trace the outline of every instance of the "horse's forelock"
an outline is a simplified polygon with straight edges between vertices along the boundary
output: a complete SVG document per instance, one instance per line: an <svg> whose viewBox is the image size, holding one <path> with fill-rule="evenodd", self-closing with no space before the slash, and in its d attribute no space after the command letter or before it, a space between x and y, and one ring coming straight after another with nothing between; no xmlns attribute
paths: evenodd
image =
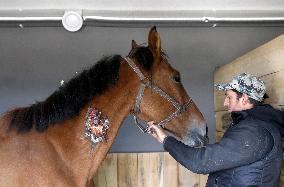
<svg viewBox="0 0 284 187"><path fill-rule="evenodd" d="M148 47L142 46L135 48L131 50L128 56L131 58L135 58L142 67L146 70L150 70L152 68L154 61L154 57L151 51Z"/></svg>

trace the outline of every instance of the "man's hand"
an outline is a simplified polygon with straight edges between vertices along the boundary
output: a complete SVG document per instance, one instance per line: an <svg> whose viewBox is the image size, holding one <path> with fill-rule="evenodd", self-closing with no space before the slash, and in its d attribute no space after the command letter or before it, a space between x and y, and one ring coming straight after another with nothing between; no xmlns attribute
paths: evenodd
<svg viewBox="0 0 284 187"><path fill-rule="evenodd" d="M167 135L162 128L156 125L155 124L153 121L151 121L147 123L149 125L148 129L148 133L154 137L155 139L161 143L163 143L164 139L168 136Z"/></svg>

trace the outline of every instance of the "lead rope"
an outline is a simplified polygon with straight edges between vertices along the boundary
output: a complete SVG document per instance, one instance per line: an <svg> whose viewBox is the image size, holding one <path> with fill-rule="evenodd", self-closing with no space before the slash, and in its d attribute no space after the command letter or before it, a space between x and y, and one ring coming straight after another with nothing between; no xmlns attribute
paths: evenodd
<svg viewBox="0 0 284 187"><path fill-rule="evenodd" d="M126 57L125 60L134 71L137 75L142 83L140 85L133 109L132 108L132 113L135 123L140 130L144 133L148 132L148 125L146 128L141 124L139 122L137 116L140 112L140 107L141 103L144 93L146 87L148 87L163 97L174 106L177 110L173 113L157 124L157 125L162 127L163 128L164 128L166 124L178 116L182 113L186 111L188 107L190 107L193 102L191 98L186 103L182 104L179 103L165 92L157 86L150 82L143 74L140 70L135 64L129 57Z"/></svg>

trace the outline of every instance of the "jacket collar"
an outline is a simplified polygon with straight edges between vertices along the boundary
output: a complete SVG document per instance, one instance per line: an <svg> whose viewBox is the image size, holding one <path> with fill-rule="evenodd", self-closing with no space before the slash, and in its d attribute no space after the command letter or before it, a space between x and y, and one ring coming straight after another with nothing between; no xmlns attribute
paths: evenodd
<svg viewBox="0 0 284 187"><path fill-rule="evenodd" d="M234 124L238 123L243 120L249 115L247 111L245 110L243 111L233 112L232 111L231 116L233 123Z"/></svg>

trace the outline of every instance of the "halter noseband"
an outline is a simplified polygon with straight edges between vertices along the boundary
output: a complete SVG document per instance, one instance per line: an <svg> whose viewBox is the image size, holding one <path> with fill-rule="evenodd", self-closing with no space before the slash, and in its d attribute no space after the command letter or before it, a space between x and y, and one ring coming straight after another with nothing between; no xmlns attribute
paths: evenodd
<svg viewBox="0 0 284 187"><path fill-rule="evenodd" d="M132 68L139 78L141 82L132 112L135 123L142 132L145 133L148 131L148 127L145 128L142 124L139 123L137 119L139 118L137 116L140 112L140 106L144 93L146 87L148 87L163 97L169 102L176 108L176 111L171 114L164 119L160 121L157 125L163 128L164 128L166 124L178 116L182 113L186 111L188 107L190 107L193 102L191 98L186 103L182 104L181 104L175 100L175 99L170 96L160 88L146 78L140 70L135 64L129 57L126 57L125 59L129 66Z"/></svg>

